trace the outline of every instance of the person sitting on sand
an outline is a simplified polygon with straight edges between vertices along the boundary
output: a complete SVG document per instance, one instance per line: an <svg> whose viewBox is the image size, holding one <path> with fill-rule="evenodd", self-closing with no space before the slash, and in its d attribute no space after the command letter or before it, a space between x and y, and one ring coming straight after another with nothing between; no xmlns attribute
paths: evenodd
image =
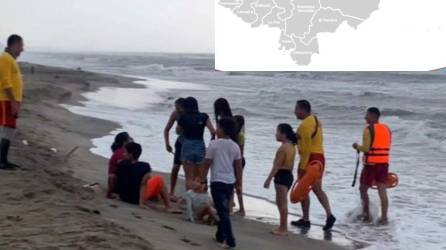
<svg viewBox="0 0 446 250"><path fill-rule="evenodd" d="M294 179L292 172L293 167L296 154L296 149L297 139L296 135L293 131L293 128L288 124L279 124L276 133L276 140L282 143L277 151L271 171L264 184L264 188L269 188L271 181L274 176L274 180L276 193L276 202L280 215L280 224L278 228L272 230L272 233L276 235L282 235L284 236L288 234L288 223L287 219L288 215L288 202L287 198L288 192L292 186Z"/></svg>
<svg viewBox="0 0 446 250"><path fill-rule="evenodd" d="M127 132L121 132L116 135L113 144L111 145L111 149L113 153L109 161L108 174L108 186L106 198L114 198L112 194L117 193L117 171L118 165L124 158L124 152L126 144L133 141Z"/></svg>
<svg viewBox="0 0 446 250"><path fill-rule="evenodd" d="M125 146L124 155L125 160L121 161L118 166L117 173L119 198L123 201L134 204L139 204L142 208L146 208L146 206L150 200L157 199L162 200L167 211L171 213L181 213L181 211L175 209L171 206L167 189L161 176L152 176L150 164L138 161L142 151L141 145L137 143L131 142Z"/></svg>
<svg viewBox="0 0 446 250"><path fill-rule="evenodd" d="M176 131L178 135L174 146L175 150L174 152L170 144L169 137L169 133L174 124L184 112L183 104L185 99L183 98L179 98L175 100L175 110L171 114L167 123L164 130L164 138L166 150L170 153L174 154L173 166L172 167L170 181L170 196L173 201L178 200L175 196L175 189L178 177L179 172L181 167L181 153L183 141L182 130L177 126Z"/></svg>
<svg viewBox="0 0 446 250"><path fill-rule="evenodd" d="M218 217L215 210L212 205L211 197L207 194L207 181L199 181L202 179L198 177L191 183L191 189L186 192L184 198L186 202L187 219L192 222L195 222L196 220L204 222L208 224L214 224L218 221Z"/></svg>
<svg viewBox="0 0 446 250"><path fill-rule="evenodd" d="M204 181L210 168L211 172L211 193L219 218L218 227L216 235L216 241L223 244L227 248L234 248L236 244L232 229L229 212L230 201L233 196L234 184L237 191L240 191L242 180L242 162L240 148L229 136L235 134L236 125L233 119L227 118L223 118L218 121L217 132L218 139L210 142L207 150L203 167L202 177Z"/></svg>

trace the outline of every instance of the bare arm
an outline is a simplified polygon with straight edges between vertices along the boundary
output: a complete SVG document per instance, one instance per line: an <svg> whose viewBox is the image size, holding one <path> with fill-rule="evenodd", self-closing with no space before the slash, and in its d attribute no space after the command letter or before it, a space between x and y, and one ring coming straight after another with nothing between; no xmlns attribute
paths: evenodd
<svg viewBox="0 0 446 250"><path fill-rule="evenodd" d="M164 131L164 138L166 149L168 152L172 152L172 149L170 145L169 137L169 133L171 129L174 124L176 119L177 113L175 110L174 112L172 112L166 125Z"/></svg>
<svg viewBox="0 0 446 250"><path fill-rule="evenodd" d="M211 135L212 139L216 138L215 137L216 131L210 119L208 118L206 122L206 126L208 129Z"/></svg>
<svg viewBox="0 0 446 250"><path fill-rule="evenodd" d="M242 185L243 181L242 179L243 173L242 160L240 159L236 160L235 160L233 164L234 164L236 180L236 182L235 184L237 192L242 192Z"/></svg>
<svg viewBox="0 0 446 250"><path fill-rule="evenodd" d="M140 188L139 203L140 206L144 206L145 201L144 200L144 196L146 188L147 182L150 179L151 175L152 174L148 173L146 174L145 174L140 184Z"/></svg>
<svg viewBox="0 0 446 250"><path fill-rule="evenodd" d="M279 149L277 153L273 162L273 166L268 177L267 178L264 184L265 189L266 188L269 188L272 178L277 174L278 170L282 167L281 165L283 162L285 157L285 153L281 150Z"/></svg>
<svg viewBox="0 0 446 250"><path fill-rule="evenodd" d="M213 161L212 159L205 159L202 165L203 172L202 173L201 179L204 180L206 179L211 165Z"/></svg>

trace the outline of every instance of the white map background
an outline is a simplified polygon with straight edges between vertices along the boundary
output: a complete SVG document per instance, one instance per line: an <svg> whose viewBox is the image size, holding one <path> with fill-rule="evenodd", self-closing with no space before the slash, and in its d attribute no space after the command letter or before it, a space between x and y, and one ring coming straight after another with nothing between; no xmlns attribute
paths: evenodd
<svg viewBox="0 0 446 250"><path fill-rule="evenodd" d="M419 71L430 70L446 66L446 17L443 13L446 8L446 1L436 0L416 1L412 0L242 0L215 0L215 65L217 70L246 71L322 70L375 71Z"/></svg>

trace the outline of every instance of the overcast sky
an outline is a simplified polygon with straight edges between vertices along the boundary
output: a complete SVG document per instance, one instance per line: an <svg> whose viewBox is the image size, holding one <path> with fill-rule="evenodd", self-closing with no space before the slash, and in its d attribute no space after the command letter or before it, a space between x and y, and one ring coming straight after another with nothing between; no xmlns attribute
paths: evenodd
<svg viewBox="0 0 446 250"><path fill-rule="evenodd" d="M7 36L12 33L17 33L23 36L29 49L75 51L142 51L151 52L214 53L214 19L213 0L37 0L15 0L1 2L0 28L0 43L4 46Z"/></svg>

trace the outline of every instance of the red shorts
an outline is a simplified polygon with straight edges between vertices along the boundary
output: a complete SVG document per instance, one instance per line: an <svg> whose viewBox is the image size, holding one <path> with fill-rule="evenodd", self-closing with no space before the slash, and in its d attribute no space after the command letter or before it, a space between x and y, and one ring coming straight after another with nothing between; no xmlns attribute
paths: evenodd
<svg viewBox="0 0 446 250"><path fill-rule="evenodd" d="M144 195L144 201L150 200L156 198L161 192L164 187L164 181L163 177L159 176L153 176L147 181L146 185L146 189Z"/></svg>
<svg viewBox="0 0 446 250"><path fill-rule="evenodd" d="M313 161L317 161L321 162L321 163L323 167L323 172L325 168L325 158L323 154L311 153L310 156L308 163L309 164ZM298 177L299 181L305 174L306 172L306 170L299 168L298 171Z"/></svg>
<svg viewBox="0 0 446 250"><path fill-rule="evenodd" d="M0 101L0 126L16 129L16 123L17 117L12 115L11 101Z"/></svg>
<svg viewBox="0 0 446 250"><path fill-rule="evenodd" d="M387 181L388 171L388 164L378 164L376 165L365 165L363 168L360 179L360 183L367 186L372 186L373 182L380 183L384 183Z"/></svg>

